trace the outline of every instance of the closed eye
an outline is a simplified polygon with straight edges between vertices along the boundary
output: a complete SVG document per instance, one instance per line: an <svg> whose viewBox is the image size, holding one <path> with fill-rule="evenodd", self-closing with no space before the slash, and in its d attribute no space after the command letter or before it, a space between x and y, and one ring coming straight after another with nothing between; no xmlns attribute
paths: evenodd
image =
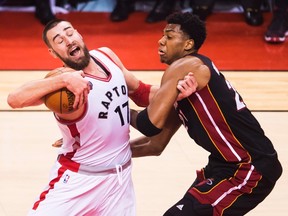
<svg viewBox="0 0 288 216"><path fill-rule="evenodd" d="M54 40L55 43L57 44L61 44L63 42L63 38L61 36L57 36Z"/></svg>

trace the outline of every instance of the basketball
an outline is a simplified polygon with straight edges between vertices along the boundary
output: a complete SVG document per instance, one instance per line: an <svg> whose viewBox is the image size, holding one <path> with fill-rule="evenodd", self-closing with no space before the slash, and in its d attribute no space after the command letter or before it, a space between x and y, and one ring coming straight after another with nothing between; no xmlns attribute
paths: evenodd
<svg viewBox="0 0 288 216"><path fill-rule="evenodd" d="M74 111L73 105L75 97L73 93L66 88L63 88L56 91L50 93L43 97L44 104L45 104L47 108L54 112L62 114L66 114L70 113ZM48 73L45 77L46 78L59 75L62 73L69 72L73 72L74 70L70 68L62 67L54 70Z"/></svg>

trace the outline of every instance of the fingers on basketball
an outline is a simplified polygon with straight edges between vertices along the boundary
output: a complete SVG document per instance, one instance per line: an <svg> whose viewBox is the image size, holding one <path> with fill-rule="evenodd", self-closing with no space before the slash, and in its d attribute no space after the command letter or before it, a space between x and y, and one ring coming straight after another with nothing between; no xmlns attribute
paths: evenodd
<svg viewBox="0 0 288 216"><path fill-rule="evenodd" d="M66 88L62 88L60 89L50 93L43 97L44 104L45 104L47 108L56 113L65 114L71 113L71 112L75 111L73 107L75 96L73 93ZM66 72L76 71L72 69L66 67L62 67L51 71L44 77L46 78L59 75Z"/></svg>

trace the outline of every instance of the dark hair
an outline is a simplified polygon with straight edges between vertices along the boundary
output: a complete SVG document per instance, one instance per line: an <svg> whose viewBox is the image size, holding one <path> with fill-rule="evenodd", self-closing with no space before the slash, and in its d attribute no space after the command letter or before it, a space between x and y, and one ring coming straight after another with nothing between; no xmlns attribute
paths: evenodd
<svg viewBox="0 0 288 216"><path fill-rule="evenodd" d="M45 43L48 47L52 47L51 46L48 40L47 36L47 32L51 29L56 26L61 22L63 22L67 20L59 19L55 19L50 21L49 21L44 28L42 34L42 38Z"/></svg>
<svg viewBox="0 0 288 216"><path fill-rule="evenodd" d="M178 24L182 27L179 28L190 37L189 38L194 40L194 49L199 50L206 38L206 29L205 22L202 21L198 16L193 14L189 12L181 13L182 12L177 12L169 15L166 19L167 23L170 24Z"/></svg>

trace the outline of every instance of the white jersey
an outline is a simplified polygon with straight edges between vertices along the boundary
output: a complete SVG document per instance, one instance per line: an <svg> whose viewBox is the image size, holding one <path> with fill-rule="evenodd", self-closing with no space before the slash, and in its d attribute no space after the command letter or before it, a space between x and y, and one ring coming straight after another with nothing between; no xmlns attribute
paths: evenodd
<svg viewBox="0 0 288 216"><path fill-rule="evenodd" d="M98 65L99 63L108 74L108 78L100 78L86 74L86 78L94 85L89 94L86 112L80 119L74 122L66 122L58 119L58 125L61 131L63 138L63 144L60 153L80 164L88 166L97 167L97 169L106 168L114 168L116 164L122 164L131 159L131 152L129 144L129 120L130 116L129 107L128 91L122 70L107 56L100 51L93 50L89 52Z"/></svg>
<svg viewBox="0 0 288 216"><path fill-rule="evenodd" d="M100 51L94 50L90 52L97 64L100 65L107 74L107 78L101 78L85 74L87 79L93 84L93 88L89 94L85 112L82 117L75 121L63 121L56 117L58 125L61 131L63 138L63 142L58 159L52 168L50 175L50 180L44 190L36 200L32 208L27 215L32 216L49 216L53 215L62 216L72 215L111 216L136 216L134 187L133 186L131 172L132 168L131 163L131 152L129 144L129 119L130 115L128 101L128 91L122 71L118 67L110 58Z"/></svg>
<svg viewBox="0 0 288 216"><path fill-rule="evenodd" d="M61 131L63 138L63 142L58 159L55 163L51 170L49 183L44 190L36 200L28 215L33 216L39 215L44 216L61 215L122 216L136 216L135 197L131 173L132 168L131 163L131 152L129 144L129 119L130 115L128 101L128 91L123 73L118 67L110 58L100 51L93 50L90 53L94 60L108 74L107 78L100 78L86 74L86 79L93 83L93 88L89 94L85 112L82 117L75 121L63 121L56 117L58 125Z"/></svg>

